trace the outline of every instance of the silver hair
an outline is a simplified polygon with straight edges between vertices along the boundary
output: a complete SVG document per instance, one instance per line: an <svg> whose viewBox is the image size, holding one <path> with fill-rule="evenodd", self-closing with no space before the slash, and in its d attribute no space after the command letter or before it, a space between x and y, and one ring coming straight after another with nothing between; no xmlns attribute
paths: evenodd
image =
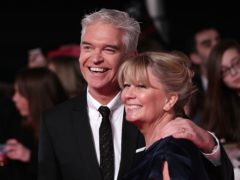
<svg viewBox="0 0 240 180"><path fill-rule="evenodd" d="M108 23L106 24L111 24L122 30L124 32L123 34L122 41L125 47L125 51L128 52L136 51L137 49L138 41L140 33L141 32L139 23L135 19L130 17L128 13L122 11L111 9L101 9L101 10L85 15L85 16L82 20L81 24L82 26L81 39L83 39L83 37L86 31L87 26L94 24L97 22Z"/></svg>

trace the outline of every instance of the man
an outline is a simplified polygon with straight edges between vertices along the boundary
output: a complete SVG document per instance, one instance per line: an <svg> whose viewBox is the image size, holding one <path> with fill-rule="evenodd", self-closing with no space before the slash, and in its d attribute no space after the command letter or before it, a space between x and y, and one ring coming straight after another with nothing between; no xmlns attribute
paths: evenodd
<svg viewBox="0 0 240 180"><path fill-rule="evenodd" d="M190 117L194 119L198 124L201 119L201 112L203 108L204 103L204 99L208 84L206 68L206 64L210 53L211 51L219 41L220 39L220 34L218 30L214 26L207 24L206 24L195 31L192 38L191 46L190 58L192 62L193 70L195 71L195 75L193 79L194 84L198 87L198 91L190 106Z"/></svg>
<svg viewBox="0 0 240 180"><path fill-rule="evenodd" d="M220 35L217 29L213 27L209 26L210 27L204 27L200 29L196 32L195 33L193 41L193 46L194 50L193 51L190 55L193 64L199 66L200 69L199 70L202 77L202 78L206 79L206 69L205 65L208 59L209 55L211 51L219 41L220 39ZM207 87L207 83L206 80L203 80L203 87L205 91Z"/></svg>
<svg viewBox="0 0 240 180"><path fill-rule="evenodd" d="M81 52L79 60L81 71L88 84L87 90L83 92L81 96L70 100L43 114L42 118L39 151L39 180L102 180L102 169L100 167L99 129L101 122L101 116L97 108L103 105L108 107L111 111L110 119L112 128L114 152L114 180L120 180L124 173L128 171L132 164L137 149L143 147L143 137L135 127L125 121L124 112L124 108L120 100L120 89L117 80L117 72L120 65L127 57L136 55L138 39L140 32L140 25L126 13L115 10L103 9L92 14L86 16L82 21ZM179 138L183 137L191 140L204 152L211 153L215 145L213 138L208 132L194 125L191 121L180 119L161 132L161 136L173 135ZM220 165L216 168L209 160L205 160L208 167L209 173L217 174L217 170L221 169L224 176L228 178L232 176L232 168L227 157L222 150Z"/></svg>

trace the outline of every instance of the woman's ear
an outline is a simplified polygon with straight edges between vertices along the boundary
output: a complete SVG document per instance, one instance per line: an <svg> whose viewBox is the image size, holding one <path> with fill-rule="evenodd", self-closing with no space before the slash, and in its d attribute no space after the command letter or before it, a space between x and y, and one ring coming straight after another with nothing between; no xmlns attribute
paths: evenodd
<svg viewBox="0 0 240 180"><path fill-rule="evenodd" d="M177 93L170 93L167 98L164 106L163 107L164 110L167 111L171 110L176 103L179 97Z"/></svg>

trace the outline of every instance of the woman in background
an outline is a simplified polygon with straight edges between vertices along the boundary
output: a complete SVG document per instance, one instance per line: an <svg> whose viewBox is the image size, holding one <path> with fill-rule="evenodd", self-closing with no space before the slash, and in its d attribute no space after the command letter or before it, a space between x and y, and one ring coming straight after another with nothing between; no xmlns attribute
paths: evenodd
<svg viewBox="0 0 240 180"><path fill-rule="evenodd" d="M206 95L206 100L204 108L204 112L202 122L201 121L202 126L209 130L214 132L223 143L227 143L240 142L240 47L239 43L233 40L222 40L212 51L209 58L207 65L208 82L208 89Z"/></svg>
<svg viewBox="0 0 240 180"><path fill-rule="evenodd" d="M67 99L67 97L61 83L56 74L44 67L42 68L29 68L21 70L17 75L14 85L15 92L12 98L19 112L23 119L22 123L23 127L23 133L19 137L8 139L6 142L6 146L5 150L7 154L8 159L15 161L22 165L19 167L22 168L22 174L17 178L22 179L36 179L37 175L37 148L39 133L39 128L40 114L44 111Z"/></svg>
<svg viewBox="0 0 240 180"><path fill-rule="evenodd" d="M57 74L69 98L73 97L80 94L86 84L84 79L80 71L79 58L80 53L80 49L79 45L66 45L54 50L53 50L48 53L48 68Z"/></svg>

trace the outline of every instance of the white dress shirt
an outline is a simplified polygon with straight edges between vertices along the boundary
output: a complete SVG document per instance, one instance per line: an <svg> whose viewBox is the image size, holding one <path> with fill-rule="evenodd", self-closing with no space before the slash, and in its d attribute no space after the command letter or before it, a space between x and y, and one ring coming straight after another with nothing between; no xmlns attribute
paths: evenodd
<svg viewBox="0 0 240 180"><path fill-rule="evenodd" d="M109 117L112 128L113 141L114 147L114 180L117 180L120 165L121 157L121 153L122 133L122 125L123 121L124 107L121 102L120 95L120 91L106 106L111 110L110 117ZM102 117L98 109L101 105L100 103L93 98L90 94L88 90L87 91L87 97L88 113L90 121L90 124L94 141L97 159L99 164L100 164L100 159L99 140L99 130L102 119Z"/></svg>

